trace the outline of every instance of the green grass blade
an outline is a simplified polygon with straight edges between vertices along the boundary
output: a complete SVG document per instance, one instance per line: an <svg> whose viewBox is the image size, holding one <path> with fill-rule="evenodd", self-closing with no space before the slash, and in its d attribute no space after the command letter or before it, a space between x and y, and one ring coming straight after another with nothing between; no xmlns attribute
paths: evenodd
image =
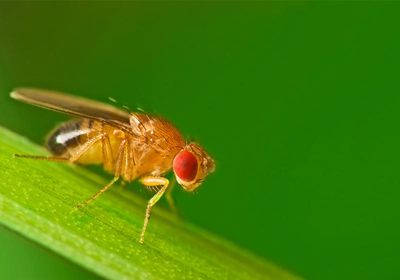
<svg viewBox="0 0 400 280"><path fill-rule="evenodd" d="M13 158L13 153L30 154L44 154L43 150L22 137L0 127L0 223L87 269L110 279L124 279L128 278L141 279L300 279L277 267L207 232L181 221L169 213L156 207L147 232L145 244L141 245L138 241L143 221L146 202L127 189L123 189L118 185L87 207L77 212L72 211L74 206L96 192L106 181L102 178L80 167L66 164L17 158Z"/></svg>

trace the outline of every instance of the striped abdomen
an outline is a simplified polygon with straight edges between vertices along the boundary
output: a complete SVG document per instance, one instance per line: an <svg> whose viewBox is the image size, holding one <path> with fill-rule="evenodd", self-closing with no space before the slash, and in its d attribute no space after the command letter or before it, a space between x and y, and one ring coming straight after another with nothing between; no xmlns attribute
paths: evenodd
<svg viewBox="0 0 400 280"><path fill-rule="evenodd" d="M70 156L70 151L78 146L85 141L89 133L91 132L94 121L86 119L76 119L78 120L73 120L63 123L51 132L47 139L46 148L55 155L60 156Z"/></svg>
<svg viewBox="0 0 400 280"><path fill-rule="evenodd" d="M119 127L110 125L97 120L85 119L78 119L63 123L50 133L46 145L49 151L56 156L67 159L71 162L83 164L102 164L104 169L118 176L122 176L127 181L131 181L138 177L148 174L157 175L163 174L171 169L174 156L181 150L184 144L184 140L174 128L163 120L147 117L142 117L145 119L141 122L141 130L132 128L133 132L119 130Z"/></svg>
<svg viewBox="0 0 400 280"><path fill-rule="evenodd" d="M46 148L54 155L68 159L72 162L84 164L103 164L105 169L109 171L113 171L113 157L115 157L118 152L121 140L113 136L114 128L101 122L89 119L76 119L63 123L51 132L47 139ZM106 135L111 149L109 152L112 158L105 162L103 156L103 146L102 135Z"/></svg>

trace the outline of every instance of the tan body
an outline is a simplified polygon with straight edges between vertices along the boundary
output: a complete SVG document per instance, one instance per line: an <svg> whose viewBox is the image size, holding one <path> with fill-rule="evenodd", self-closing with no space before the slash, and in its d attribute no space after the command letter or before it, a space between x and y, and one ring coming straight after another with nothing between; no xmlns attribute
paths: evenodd
<svg viewBox="0 0 400 280"><path fill-rule="evenodd" d="M140 122L140 127L135 134L127 133L120 129L110 125L97 121L89 119L79 119L70 121L62 124L53 131L49 136L47 140L47 147L54 155L67 159L72 162L83 164L102 164L105 170L129 182L146 175L160 176L171 170L174 157L185 146L185 142L177 130L169 123L162 119L135 113L131 119Z"/></svg>

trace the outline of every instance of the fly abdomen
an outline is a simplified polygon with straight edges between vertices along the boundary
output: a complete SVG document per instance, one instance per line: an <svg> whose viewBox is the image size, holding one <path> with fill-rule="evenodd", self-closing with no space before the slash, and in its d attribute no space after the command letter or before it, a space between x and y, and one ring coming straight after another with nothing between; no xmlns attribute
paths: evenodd
<svg viewBox="0 0 400 280"><path fill-rule="evenodd" d="M85 119L76 119L63 123L59 126L54 129L50 134L47 139L46 146L48 150L52 153L57 156L69 156L72 149L78 146L86 140L88 134L92 131L93 120Z"/></svg>

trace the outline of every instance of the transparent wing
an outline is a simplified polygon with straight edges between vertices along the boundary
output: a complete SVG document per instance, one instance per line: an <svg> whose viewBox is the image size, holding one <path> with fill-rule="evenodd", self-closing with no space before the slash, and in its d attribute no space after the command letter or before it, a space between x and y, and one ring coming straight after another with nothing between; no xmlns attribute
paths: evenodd
<svg viewBox="0 0 400 280"><path fill-rule="evenodd" d="M92 119L107 123L124 129L130 131L129 126L129 113L118 109L111 105L79 97L69 95L64 93L46 90L31 88L16 88L10 95L12 98L40 107L64 113L69 115Z"/></svg>

